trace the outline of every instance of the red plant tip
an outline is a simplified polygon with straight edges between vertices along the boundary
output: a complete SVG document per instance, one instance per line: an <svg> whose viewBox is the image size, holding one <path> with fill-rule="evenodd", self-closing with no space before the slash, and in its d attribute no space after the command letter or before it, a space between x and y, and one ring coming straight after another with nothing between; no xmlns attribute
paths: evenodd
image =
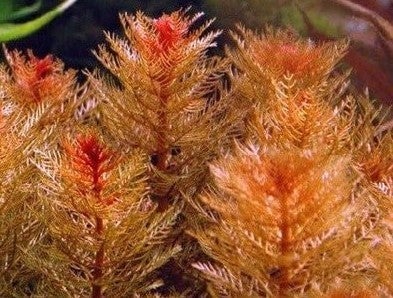
<svg viewBox="0 0 393 298"><path fill-rule="evenodd" d="M102 144L100 144L95 136L77 136L77 144L79 153L79 157L83 160L84 164L88 165L93 171L97 171L103 161L104 162L108 157L108 153L104 151Z"/></svg>
<svg viewBox="0 0 393 298"><path fill-rule="evenodd" d="M157 57L163 56L167 56L168 52L172 49L181 49L190 25L191 23L180 11L169 14L171 15L163 14L160 18L152 20L152 32L144 32L144 41L148 46L152 58Z"/></svg>
<svg viewBox="0 0 393 298"><path fill-rule="evenodd" d="M184 36L187 31L188 27L187 23L183 21L178 19L173 15L167 15L165 14L158 19L154 20L154 27L156 31L157 37L157 41L156 46L165 52L170 48L177 44Z"/></svg>
<svg viewBox="0 0 393 298"><path fill-rule="evenodd" d="M100 193L105 185L107 179L104 174L112 170L116 166L117 155L113 152L104 146L96 136L91 134L86 135L79 135L76 139L75 145L65 144L65 149L70 157L71 171L73 171L67 175L71 178L73 174L76 183L84 186L78 187L85 193L86 188L92 190L95 194L100 196ZM111 202L115 201L112 197Z"/></svg>
<svg viewBox="0 0 393 298"><path fill-rule="evenodd" d="M269 40L255 46L255 50L254 54L257 61L261 65L278 71L278 75L282 75L287 72L296 75L302 75L310 73L317 65L320 62L321 54L320 50L312 45L288 43L284 41L275 41Z"/></svg>
<svg viewBox="0 0 393 298"><path fill-rule="evenodd" d="M347 47L347 43L315 43L309 40L307 41L300 40L297 35L290 31L275 31L268 27L263 35L257 35L249 31L241 29L244 40L239 39L239 46L244 47L245 53L249 53L249 58L262 69L264 77L282 78L282 76L288 74L292 76L302 84L312 83L324 78L332 69L338 61L345 53Z"/></svg>
<svg viewBox="0 0 393 298"><path fill-rule="evenodd" d="M47 55L46 57L42 59L38 59L34 56L31 56L31 61L33 65L33 69L35 70L35 80L38 82L48 76L51 75L54 70L53 64L54 60L52 55Z"/></svg>
<svg viewBox="0 0 393 298"><path fill-rule="evenodd" d="M52 99L60 98L65 89L69 87L69 83L74 76L70 73L65 73L61 61L56 61L52 55L48 55L43 58L38 58L29 50L27 53L27 57L16 51L6 53L7 58L12 71L13 78L15 82L14 93L16 99L20 99L20 101L38 103L43 100L51 98Z"/></svg>

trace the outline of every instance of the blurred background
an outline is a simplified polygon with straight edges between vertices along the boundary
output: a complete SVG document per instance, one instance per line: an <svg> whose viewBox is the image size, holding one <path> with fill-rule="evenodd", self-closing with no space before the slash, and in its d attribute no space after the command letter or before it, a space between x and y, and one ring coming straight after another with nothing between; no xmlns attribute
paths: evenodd
<svg viewBox="0 0 393 298"><path fill-rule="evenodd" d="M191 12L204 11L207 19L216 18L214 28L224 30L215 53L223 54L223 44L231 44L228 32L239 22L249 28L258 29L268 24L278 27L290 27L301 35L317 42L345 38L350 38L351 42L350 48L344 62L353 70L352 80L361 92L367 87L372 97L387 107L393 103L393 0L249 0L167 0L163 1L143 0L79 0L69 9L41 30L25 38L7 43L7 48L23 50L31 48L38 57L51 53L63 60L67 67L78 69L92 69L98 66L97 62L91 51L104 41L103 30L122 34L118 14L126 11L131 13L140 10L153 17L158 17L164 12L170 12L180 8L191 6ZM27 17L17 21L22 22L38 16L59 4L60 0L43 0L39 9ZM12 0L14 9L34 5L38 0Z"/></svg>

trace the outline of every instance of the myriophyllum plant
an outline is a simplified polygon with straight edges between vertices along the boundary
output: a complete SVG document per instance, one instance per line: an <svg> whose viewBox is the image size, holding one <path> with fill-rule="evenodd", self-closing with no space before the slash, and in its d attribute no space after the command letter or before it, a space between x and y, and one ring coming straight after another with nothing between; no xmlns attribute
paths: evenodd
<svg viewBox="0 0 393 298"><path fill-rule="evenodd" d="M95 54L105 67L116 77L119 84L109 84L103 81L96 75L90 75L90 81L97 94L100 103L99 112L105 129L116 138L117 142L124 148L138 147L151 157L153 190L156 194L156 199L161 209L167 208L179 194L179 190L191 193L202 186L207 174L206 162L215 156L223 142L228 139L232 128L238 123L241 115L229 112L229 106L235 104L228 93L223 87L222 80L228 70L228 61L224 58L212 57L207 54L208 50L216 45L214 40L220 33L215 31L204 34L212 21L194 30L190 29L203 14L198 14L193 17L187 16L184 11L178 11L168 15L164 13L159 19L152 19L139 12L134 16L126 14L121 15L121 20L125 33L125 39L106 33L109 49L102 45Z"/></svg>
<svg viewBox="0 0 393 298"><path fill-rule="evenodd" d="M173 232L173 241L186 241L185 246L189 248L188 255L180 255L188 262L194 249L188 237L179 236L196 217L195 213L185 202L184 197L194 199L210 180L207 162L213 160L234 134L245 109L235 109L239 105L225 88L223 83L229 72L228 59L209 55L208 50L216 45L214 40L221 32L214 31L205 33L212 22L211 20L198 28L197 24L203 13L189 17L185 11L177 11L170 14L164 14L155 20L139 12L135 15L122 14L121 20L125 33L125 39L106 33L109 46L100 46L95 55L116 78L116 83L112 84L104 81L96 74L89 75L90 81L99 103L97 111L104 130L123 151L137 147L150 157L149 173L152 197L162 211L174 205L185 206L177 230ZM163 275L178 285L188 276L184 272L185 265L179 260L180 265L173 266ZM191 283L197 280L192 276ZM176 277L168 278L175 273Z"/></svg>
<svg viewBox="0 0 393 298"><path fill-rule="evenodd" d="M43 295L90 296L95 298L104 297L117 297L144 292L161 285L154 271L164 264L168 259L179 251L179 247L175 245L163 245L177 217L177 209L171 208L164 213L158 213L155 206L148 197L148 186L146 182L146 164L142 155L137 152L129 152L127 158L116 152L94 131L88 130L66 138L61 143L61 154L56 157L43 153L42 160L46 160L45 177L40 192L45 212L42 216L48 230L47 239L24 253L30 267L41 273L44 277L37 281L36 292Z"/></svg>
<svg viewBox="0 0 393 298"><path fill-rule="evenodd" d="M369 200L372 194L359 183L361 177L354 164L359 144L356 142L359 122L365 124L364 115L355 115L356 104L352 98L342 96L346 75L333 74L333 69L345 51L345 44L325 44L321 45L299 40L290 32L272 30L268 27L262 36L240 28L240 35L234 35L239 47L228 54L241 72L237 89L240 98L251 101L252 110L246 124L247 136L244 142L237 142L237 148L230 154L225 155L210 167L217 186L202 195L202 199L213 211L203 211L212 222L210 227L201 229L193 233L199 240L207 254L216 262L199 262L193 265L200 270L211 280L212 292L216 295L286 297L300 295L321 295L331 293L361 294L378 287L370 282L376 268L368 262L368 252L376 244L372 240L382 224L375 213L375 206L370 207ZM383 200L379 200L380 207L384 206ZM376 129L370 124L368 129Z"/></svg>
<svg viewBox="0 0 393 298"><path fill-rule="evenodd" d="M299 39L293 32L266 28L261 35L240 27L234 35L236 47L227 50L224 59L208 54L219 32L205 33L210 22L197 28L199 14L191 18L182 10L153 19L141 13L120 15L126 36L122 38L106 33L108 46L100 46L95 55L114 76L106 77L98 72L89 73L86 85L78 86L74 71L65 69L61 62L49 55L43 58L5 50L9 66L0 66L0 265L0 297L129 297L134 296L219 297L388 297L393 295L392 162L393 158L392 131L380 128L380 116L366 96L351 96L348 87L348 73L336 67L347 48L346 42L320 44Z"/></svg>
<svg viewBox="0 0 393 298"><path fill-rule="evenodd" d="M75 71L64 69L64 65L57 59L49 55L43 58L38 58L30 50L26 56L20 52L4 50L9 67L2 66L0 71L2 135L4 139L1 143L0 178L1 213L0 228L0 245L1 249L0 258L2 274L0 281L1 294L6 296L11 294L26 295L30 290L25 287L30 281L36 278L35 274L26 274L24 263L20 260L23 250L27 250L46 237L46 230L38 216L43 210L41 201L37 193L40 183L41 171L38 167L42 166L40 152L56 152L59 141L63 133L75 124L74 114L80 98L78 93L83 94L84 88L77 86L75 78Z"/></svg>

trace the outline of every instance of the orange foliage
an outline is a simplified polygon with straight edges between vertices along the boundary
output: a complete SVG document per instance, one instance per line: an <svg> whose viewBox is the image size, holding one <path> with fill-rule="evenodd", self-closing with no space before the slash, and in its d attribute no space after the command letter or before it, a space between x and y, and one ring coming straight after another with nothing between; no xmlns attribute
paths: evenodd
<svg viewBox="0 0 393 298"><path fill-rule="evenodd" d="M53 56L49 55L41 59L36 57L31 50L27 52L27 57L17 51L10 52L6 51L6 56L11 69L15 85L12 89L13 95L22 102L27 103L38 103L44 100L49 99L58 98L67 91L74 75L71 71L65 72L63 64L59 61L54 59Z"/></svg>
<svg viewBox="0 0 393 298"><path fill-rule="evenodd" d="M66 150L68 157L68 167L65 167L63 174L73 184L78 187L78 192L82 195L88 195L89 192L93 193L93 199L97 200L97 204L111 205L114 201L113 197L102 198L102 191L108 179L107 173L117 166L119 161L116 153L105 147L95 135L90 134L76 136L75 144L64 143L64 147Z"/></svg>
<svg viewBox="0 0 393 298"><path fill-rule="evenodd" d="M0 131L5 138L0 144L0 296L75 297L136 297L174 293L174 297L349 297L364 298L373 296L372 289L378 294L392 293L393 244L392 219L393 145L391 131L379 129L376 119L378 114L372 106L348 95L347 75L334 70L348 47L346 42L321 44L301 40L291 32L266 29L263 35L239 27L240 35L233 34L239 47L227 50L227 58L213 57L206 54L220 32L203 33L211 22L193 31L192 26L202 13L189 18L184 10L152 19L141 13L121 16L125 38L106 34L108 46L100 46L95 55L116 78L115 85L105 80L97 72L89 73L87 87L79 88L74 85L74 71L64 71L62 63L49 55L41 59L28 52L26 57L18 51L6 52L11 71L0 67ZM13 139L19 140L16 148L10 146Z"/></svg>

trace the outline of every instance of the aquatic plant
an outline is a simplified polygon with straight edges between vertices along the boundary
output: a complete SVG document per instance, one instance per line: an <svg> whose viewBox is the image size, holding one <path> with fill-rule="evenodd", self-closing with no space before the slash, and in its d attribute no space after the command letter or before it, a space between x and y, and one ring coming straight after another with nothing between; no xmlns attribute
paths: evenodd
<svg viewBox="0 0 393 298"><path fill-rule="evenodd" d="M49 55L43 58L5 49L8 64L0 67L1 124L0 155L0 290L1 296L94 297L198 297L357 296L368 297L393 295L392 256L392 173L393 148L391 128L381 129L381 114L366 95L350 94L348 72L337 67L347 50L347 42L318 43L300 38L290 31L267 28L257 33L239 26L232 36L237 46L227 49L225 57L212 56L209 52L220 32L209 31L210 21L198 27L199 14L192 16L181 10L153 19L142 13L120 15L125 37L106 33L107 45L102 45L93 53L112 75L86 71L87 83L78 86L74 70L66 70L60 61Z"/></svg>

